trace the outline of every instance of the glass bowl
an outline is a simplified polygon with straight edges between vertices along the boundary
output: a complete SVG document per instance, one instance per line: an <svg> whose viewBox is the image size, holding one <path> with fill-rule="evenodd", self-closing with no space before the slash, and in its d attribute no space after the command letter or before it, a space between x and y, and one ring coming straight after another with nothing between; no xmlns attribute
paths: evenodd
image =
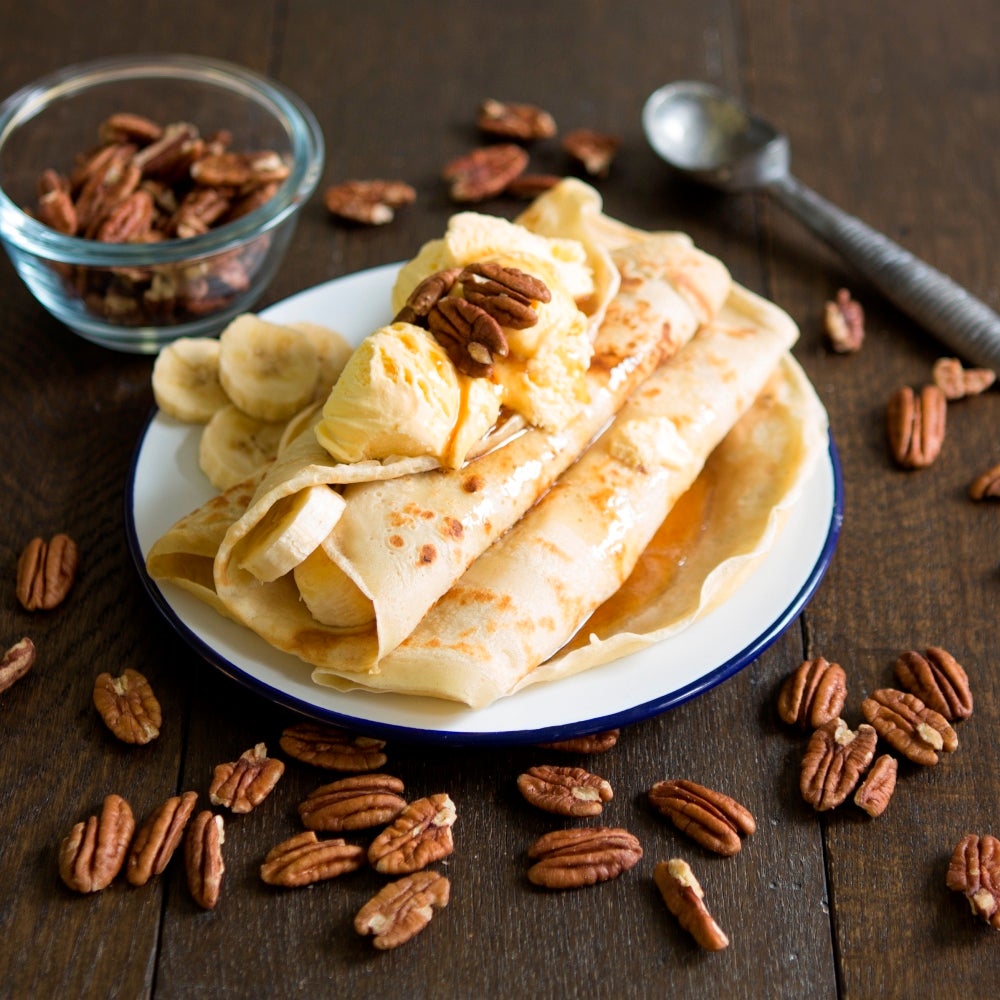
<svg viewBox="0 0 1000 1000"><path fill-rule="evenodd" d="M0 105L0 239L18 274L41 304L60 321L86 339L123 352L154 353L174 338L216 334L235 316L250 309L272 279L294 231L298 213L315 189L323 168L324 141L314 116L301 100L277 84L239 66L185 55L106 59L65 68L19 90ZM164 127L160 138L123 128L98 134L100 125L123 114L141 116ZM203 167L198 183L191 182L191 159L209 153L218 155ZM156 220L152 229L144 226L151 201Z"/></svg>

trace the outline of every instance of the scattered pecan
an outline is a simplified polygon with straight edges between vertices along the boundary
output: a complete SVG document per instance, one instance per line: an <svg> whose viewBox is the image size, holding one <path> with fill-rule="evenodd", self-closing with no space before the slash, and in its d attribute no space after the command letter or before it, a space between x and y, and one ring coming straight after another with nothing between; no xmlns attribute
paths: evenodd
<svg viewBox="0 0 1000 1000"><path fill-rule="evenodd" d="M378 872L394 875L414 872L450 855L454 848L452 829L457 815L454 803L446 793L439 793L411 802L396 818L393 823L384 830L373 840L368 849L368 860Z"/></svg>
<svg viewBox="0 0 1000 1000"><path fill-rule="evenodd" d="M162 874L180 843L196 802L197 792L187 791L181 795L170 797L151 814L136 834L129 852L126 864L126 878L132 886L143 886L153 877Z"/></svg>
<svg viewBox="0 0 1000 1000"><path fill-rule="evenodd" d="M965 369L960 360L955 358L939 358L932 367L932 380L942 391L948 400L952 401L979 394L990 388L996 380L996 371L984 368Z"/></svg>
<svg viewBox="0 0 1000 1000"><path fill-rule="evenodd" d="M604 803L613 799L613 789L607 780L578 767L543 765L530 768L517 778L517 785L523 797L531 804L545 811L566 816L595 816L602 812Z"/></svg>
<svg viewBox="0 0 1000 1000"><path fill-rule="evenodd" d="M918 697L926 705L950 721L968 718L973 712L973 701L967 673L951 654L938 646L927 647L923 655L914 650L903 651L895 662L895 677L902 687Z"/></svg>
<svg viewBox="0 0 1000 1000"><path fill-rule="evenodd" d="M804 662L786 678L780 692L777 705L779 716L783 721L804 731L817 728L837 718L842 710L847 695L846 674L839 664L820 656Z"/></svg>
<svg viewBox="0 0 1000 1000"><path fill-rule="evenodd" d="M852 353L860 350L865 336L864 313L862 306L853 298L847 289L842 288L836 294L835 301L829 301L825 304L824 319L824 328L832 349L838 353Z"/></svg>
<svg viewBox="0 0 1000 1000"><path fill-rule="evenodd" d="M818 811L830 810L840 805L856 787L861 776L873 758L877 741L877 732L871 725L861 724L856 732L850 730L842 719L838 718L815 730L808 744L802 760L800 779L800 790L804 799Z"/></svg>
<svg viewBox="0 0 1000 1000"><path fill-rule="evenodd" d="M222 878L225 870L221 849L224 842L224 817L204 809L190 822L185 839L185 864L188 889L195 903L204 909L213 909L217 904L220 895Z"/></svg>
<svg viewBox="0 0 1000 1000"><path fill-rule="evenodd" d="M957 734L944 716L930 708L916 695L890 688L883 688L875 691L861 703L861 713L886 742L913 762L929 766L938 762L940 752L953 752L958 746Z"/></svg>
<svg viewBox="0 0 1000 1000"><path fill-rule="evenodd" d="M888 753L877 758L855 793L853 801L873 818L881 815L887 807L895 788L898 769L898 761Z"/></svg>
<svg viewBox="0 0 1000 1000"><path fill-rule="evenodd" d="M1000 840L990 835L980 836L969 834L962 838L956 846L950 861L945 883L949 889L966 895L973 913L981 918L994 928L1000 930Z"/></svg>
<svg viewBox="0 0 1000 1000"><path fill-rule="evenodd" d="M72 890L83 893L99 892L110 884L122 868L134 829L134 820L131 808L123 798L112 793L104 799L99 817L93 814L86 822L78 822L61 844L59 852L59 872L65 884Z"/></svg>
<svg viewBox="0 0 1000 1000"><path fill-rule="evenodd" d="M417 284L404 305L394 318L393 322L404 322L415 324L426 319L433 307L452 290L462 269L456 267L435 272Z"/></svg>
<svg viewBox="0 0 1000 1000"><path fill-rule="evenodd" d="M443 908L448 904L450 893L450 881L435 871L423 871L410 874L385 886L357 912L354 922L355 930L362 936L372 933L374 946L381 950L392 949L408 941L427 926L433 915L433 910Z"/></svg>
<svg viewBox="0 0 1000 1000"><path fill-rule="evenodd" d="M617 728L600 732L553 742L543 742L535 745L540 748L572 753L589 754L602 753L611 749L616 745L620 735L620 729Z"/></svg>
<svg viewBox="0 0 1000 1000"><path fill-rule="evenodd" d="M1000 498L1000 463L988 469L974 480L969 489L969 495L972 500L979 501L991 498Z"/></svg>
<svg viewBox="0 0 1000 1000"><path fill-rule="evenodd" d="M366 774L344 778L317 788L297 807L303 825L308 829L324 831L359 830L390 823L406 808L406 801L402 796L405 787L400 779L385 774Z"/></svg>
<svg viewBox="0 0 1000 1000"><path fill-rule="evenodd" d="M553 174L525 173L513 179L505 189L505 193L517 198L532 200L560 183L563 177Z"/></svg>
<svg viewBox="0 0 1000 1000"><path fill-rule="evenodd" d="M658 863L654 869L654 880L668 909L677 917L681 925L703 949L714 951L722 950L728 946L729 940L709 912L704 902L704 892L687 862L680 858Z"/></svg>
<svg viewBox="0 0 1000 1000"><path fill-rule="evenodd" d="M16 593L21 604L28 611L53 609L65 599L75 579L78 570L79 556L76 544L68 535L60 533L53 536L47 543L39 536L31 540L20 555L17 567Z"/></svg>
<svg viewBox="0 0 1000 1000"><path fill-rule="evenodd" d="M216 765L208 796L213 804L225 806L238 815L248 813L262 802L274 788L284 772L285 764L276 758L268 758L266 744L261 743L244 752L237 761Z"/></svg>
<svg viewBox="0 0 1000 1000"><path fill-rule="evenodd" d="M396 209L413 203L416 199L416 191L412 186L400 180L349 180L327 188L324 193L324 204L331 214L342 219L368 225L382 225L393 221Z"/></svg>
<svg viewBox="0 0 1000 1000"><path fill-rule="evenodd" d="M677 828L708 849L724 856L734 855L741 850L741 836L755 833L756 825L753 815L740 803L726 795L689 780L677 779L661 781L653 785L648 794L649 801L660 813L670 819Z"/></svg>
<svg viewBox="0 0 1000 1000"><path fill-rule="evenodd" d="M279 844L268 853L260 869L261 879L267 884L286 887L299 887L334 878L342 874L356 870L365 864L365 849L360 846L347 844L342 838L319 841L314 831L310 830L299 834Z"/></svg>
<svg viewBox="0 0 1000 1000"><path fill-rule="evenodd" d="M597 177L607 177L611 164L621 145L621 139L615 136L585 128L581 128L567 133L562 140L562 147L567 154L582 164L587 174Z"/></svg>
<svg viewBox="0 0 1000 1000"><path fill-rule="evenodd" d="M303 722L284 729L279 742L283 751L295 759L325 769L349 772L375 771L388 761L383 751L386 742L373 738L354 735L343 730L317 723Z"/></svg>
<svg viewBox="0 0 1000 1000"><path fill-rule="evenodd" d="M536 862L528 869L527 877L535 885L553 889L566 889L582 887L613 879L635 866L644 854L637 838L626 830L618 828L589 827L555 830L542 836L531 845L527 855Z"/></svg>
<svg viewBox="0 0 1000 1000"><path fill-rule="evenodd" d="M442 177L449 185L450 198L458 202L478 202L500 194L514 178L523 173L529 162L528 152L516 144L504 143L478 148L447 163L442 172Z"/></svg>
<svg viewBox="0 0 1000 1000"><path fill-rule="evenodd" d="M480 262L468 266L460 272L458 279L461 283L464 298L483 309L502 326L517 330L530 328L538 322L538 315L534 307L537 302L546 303L551 301L551 292L543 281L519 269L492 262Z"/></svg>
<svg viewBox="0 0 1000 1000"><path fill-rule="evenodd" d="M941 389L934 385L924 385L917 395L910 386L901 387L891 398L886 408L886 426L888 440L893 457L897 464L906 469L924 468L932 464L940 453L945 437L947 400Z"/></svg>
<svg viewBox="0 0 1000 1000"><path fill-rule="evenodd" d="M522 141L552 138L557 132L556 123L550 113L532 104L503 102L495 99L485 99L480 106L477 118L477 124L480 130L490 134Z"/></svg>
<svg viewBox="0 0 1000 1000"><path fill-rule="evenodd" d="M29 637L25 637L7 649L0 660L0 693L10 688L27 673L35 662L36 652L33 641Z"/></svg>
<svg viewBox="0 0 1000 1000"><path fill-rule="evenodd" d="M117 738L127 743L144 745L158 737L162 720L161 707L145 677L135 669L127 668L120 677L114 677L108 672L101 673L95 680L93 692L93 702L105 724Z"/></svg>
<svg viewBox="0 0 1000 1000"><path fill-rule="evenodd" d="M488 377L492 374L495 357L506 357L509 349L505 336L498 322L483 309L463 298L450 296L440 299L427 316L429 330L443 347L457 370L471 377Z"/></svg>

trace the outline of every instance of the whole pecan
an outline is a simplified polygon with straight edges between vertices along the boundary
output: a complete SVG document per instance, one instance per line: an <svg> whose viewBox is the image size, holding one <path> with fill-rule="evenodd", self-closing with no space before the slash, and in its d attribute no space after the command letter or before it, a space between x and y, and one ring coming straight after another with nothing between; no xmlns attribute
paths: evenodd
<svg viewBox="0 0 1000 1000"><path fill-rule="evenodd" d="M948 400L956 400L972 395L978 395L991 387L996 380L996 374L992 369L980 368L966 369L958 358L940 358L935 363L932 370L932 380L942 391Z"/></svg>
<svg viewBox="0 0 1000 1000"><path fill-rule="evenodd" d="M517 785L522 795L528 802L545 811L566 816L598 816L603 810L603 804L613 798L613 789L608 781L579 767L542 765L530 768L517 777Z"/></svg>
<svg viewBox="0 0 1000 1000"><path fill-rule="evenodd" d="M477 125L481 131L494 135L502 136L521 141L551 138L556 134L557 129L555 121L550 113L532 104L505 102L489 98L481 103L477 118Z"/></svg>
<svg viewBox="0 0 1000 1000"><path fill-rule="evenodd" d="M400 180L349 180L328 187L324 193L324 204L330 213L339 218L367 225L385 225L394 219L396 209L413 203L416 199L416 191L412 186Z"/></svg>
<svg viewBox="0 0 1000 1000"><path fill-rule="evenodd" d="M393 322L405 322L413 324L425 319L438 301L449 293L455 284L462 269L456 267L434 272L420 282L409 295L405 304L394 318Z"/></svg>
<svg viewBox="0 0 1000 1000"><path fill-rule="evenodd" d="M457 370L471 377L487 377L492 374L495 357L507 357L509 348L502 329L495 319L483 309L464 298L448 296L439 300L427 316L429 330L445 350Z"/></svg>
<svg viewBox="0 0 1000 1000"><path fill-rule="evenodd" d="M709 912L704 902L704 891L687 862L682 859L677 858L657 863L654 869L654 881L667 907L678 919L682 926L703 949L714 951L722 950L728 946L729 940Z"/></svg>
<svg viewBox="0 0 1000 1000"><path fill-rule="evenodd" d="M850 730L842 719L838 718L815 730L808 744L802 760L800 778L800 790L804 799L818 811L826 811L839 806L856 787L861 776L873 758L877 741L877 732L871 725L861 724L856 732Z"/></svg>
<svg viewBox="0 0 1000 1000"><path fill-rule="evenodd" d="M527 877L535 885L553 889L566 889L587 886L615 878L634 867L644 854L637 837L622 828L590 827L556 830L542 836L531 845L527 855L536 862L528 869Z"/></svg>
<svg viewBox="0 0 1000 1000"><path fill-rule="evenodd" d="M965 893L973 913L981 918L994 928L1000 930L1000 840L990 835L982 836L970 834L962 838L956 846L951 858L945 882L950 890Z"/></svg>
<svg viewBox="0 0 1000 1000"><path fill-rule="evenodd" d="M805 731L817 728L837 718L842 710L847 695L846 674L839 664L819 656L801 663L799 667L788 676L780 691L777 706L780 719Z"/></svg>
<svg viewBox="0 0 1000 1000"><path fill-rule="evenodd" d="M58 533L47 542L39 537L32 539L21 553L17 567L16 593L21 604L28 611L53 609L65 599L75 579L78 570L79 556L76 544L71 537L63 533Z"/></svg>
<svg viewBox="0 0 1000 1000"><path fill-rule="evenodd" d="M188 825L185 841L185 864L188 889L195 903L204 909L212 909L217 905L220 894L222 878L225 870L221 849L224 842L224 817L204 809Z"/></svg>
<svg viewBox="0 0 1000 1000"><path fill-rule="evenodd" d="M611 164L621 145L621 139L615 136L586 128L580 128L567 133L562 140L562 147L567 154L582 164L587 174L598 177L608 176Z"/></svg>
<svg viewBox="0 0 1000 1000"><path fill-rule="evenodd" d="M536 744L538 748L555 750L561 752L588 754L603 753L613 748L617 743L620 736L620 729L616 728L596 733L550 742L544 742Z"/></svg>
<svg viewBox="0 0 1000 1000"><path fill-rule="evenodd" d="M937 764L939 752L953 752L958 746L957 734L944 716L930 708L916 695L890 688L883 688L875 691L861 703L861 713L886 742L913 762L925 765Z"/></svg>
<svg viewBox="0 0 1000 1000"><path fill-rule="evenodd" d="M438 793L413 801L401 812L392 823L373 840L368 849L368 860L378 872L394 875L414 872L450 855L454 849L452 830L457 815L454 803L446 793Z"/></svg>
<svg viewBox="0 0 1000 1000"><path fill-rule="evenodd" d="M0 693L11 687L27 673L35 662L36 652L33 641L29 637L25 637L7 649L0 660Z"/></svg>
<svg viewBox="0 0 1000 1000"><path fill-rule="evenodd" d="M921 654L914 650L902 651L895 663L895 677L902 687L915 695L929 707L951 721L968 718L973 712L973 701L967 673L951 654L942 648L931 645Z"/></svg>
<svg viewBox="0 0 1000 1000"><path fill-rule="evenodd" d="M828 301L825 306L824 319L825 330L833 350L839 353L857 352L862 346L865 334L863 307L851 295L847 289L842 288L838 290L834 301Z"/></svg>
<svg viewBox="0 0 1000 1000"><path fill-rule="evenodd" d="M979 501L990 498L1000 498L1000 462L988 469L974 480L969 488L969 495L972 500Z"/></svg>
<svg viewBox="0 0 1000 1000"><path fill-rule="evenodd" d="M422 871L410 874L385 886L357 912L354 922L355 931L363 936L372 933L374 946L381 950L392 949L408 941L425 928L432 918L434 909L444 908L450 901L450 881L435 871Z"/></svg>
<svg viewBox="0 0 1000 1000"><path fill-rule="evenodd" d="M232 812L239 814L249 813L265 799L274 788L284 772L285 764L276 758L268 758L266 744L260 743L243 753L237 761L216 765L209 791L209 798L212 803L230 808Z"/></svg>
<svg viewBox="0 0 1000 1000"><path fill-rule="evenodd" d="M261 879L268 884L286 887L299 887L330 879L362 867L365 863L365 849L360 846L347 844L342 838L319 841L314 831L310 830L299 834L279 844L268 853L260 869Z"/></svg>
<svg viewBox="0 0 1000 1000"><path fill-rule="evenodd" d="M551 292L543 281L517 268L505 266L495 262L480 262L466 266L459 275L458 280L462 283L464 299L483 309L502 326L514 329L526 329L538 323L538 315L534 308L534 303L551 301Z"/></svg>
<svg viewBox="0 0 1000 1000"><path fill-rule="evenodd" d="M181 795L170 797L151 814L136 834L126 861L126 878L132 886L143 886L153 877L162 874L180 843L197 800L197 792L187 791Z"/></svg>
<svg viewBox="0 0 1000 1000"><path fill-rule="evenodd" d="M389 823L406 808L406 800L401 796L405 785L397 778L384 774L364 774L338 780L315 789L297 808L304 826L311 830L335 831L364 829Z"/></svg>
<svg viewBox="0 0 1000 1000"><path fill-rule="evenodd" d="M59 852L59 871L63 881L72 890L83 893L99 892L110 884L122 868L135 826L131 808L123 798L115 794L105 796L99 816L93 815L84 822L78 822L61 844Z"/></svg>
<svg viewBox="0 0 1000 1000"><path fill-rule="evenodd" d="M677 828L708 849L724 856L734 855L741 850L741 835L750 835L756 831L756 823L750 811L731 797L689 780L676 779L661 781L653 785L648 794L651 804L663 815L670 819Z"/></svg>
<svg viewBox="0 0 1000 1000"><path fill-rule="evenodd" d="M893 457L897 464L908 469L924 468L932 464L939 456L945 437L947 400L943 392L935 385L924 385L916 395L911 387L903 386L891 397L886 410L886 426L888 440Z"/></svg>
<svg viewBox="0 0 1000 1000"><path fill-rule="evenodd" d="M95 680L93 692L93 702L106 725L116 737L126 743L144 745L158 737L162 720L161 707L145 677L136 670L127 667L121 676L114 677L108 672L100 673Z"/></svg>
<svg viewBox="0 0 1000 1000"><path fill-rule="evenodd" d="M877 758L856 791L853 801L873 818L881 815L887 807L895 788L898 769L898 761L888 753Z"/></svg>
<svg viewBox="0 0 1000 1000"><path fill-rule="evenodd" d="M442 177L449 185L450 198L459 202L477 202L500 194L512 180L522 173L528 165L529 157L524 149L514 143L501 143L475 149L448 162L442 170Z"/></svg>
<svg viewBox="0 0 1000 1000"><path fill-rule="evenodd" d="M386 742L374 738L354 735L343 730L317 723L305 722L285 728L279 742L283 751L295 759L325 769L350 772L373 771L383 766L388 760L383 751Z"/></svg>

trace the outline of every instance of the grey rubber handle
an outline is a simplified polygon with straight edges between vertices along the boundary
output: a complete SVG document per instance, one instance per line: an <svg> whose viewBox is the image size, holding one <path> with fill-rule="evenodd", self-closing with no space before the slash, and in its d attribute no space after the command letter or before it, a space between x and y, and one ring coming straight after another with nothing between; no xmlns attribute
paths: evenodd
<svg viewBox="0 0 1000 1000"><path fill-rule="evenodd" d="M787 176L767 184L767 191L786 209L843 256L891 301L969 363L1000 370L1000 315L949 278L858 219L839 209L793 177Z"/></svg>

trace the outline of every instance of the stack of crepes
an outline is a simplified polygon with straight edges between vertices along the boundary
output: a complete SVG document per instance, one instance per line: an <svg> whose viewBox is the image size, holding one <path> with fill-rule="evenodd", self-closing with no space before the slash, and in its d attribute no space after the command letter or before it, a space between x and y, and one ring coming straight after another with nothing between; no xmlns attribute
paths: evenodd
<svg viewBox="0 0 1000 1000"><path fill-rule="evenodd" d="M299 421L274 463L182 519L147 553L151 577L186 588L282 650L306 661L317 684L439 698L480 707L538 681L551 682L649 646L684 627L729 595L771 544L826 441L826 413L790 352L798 331L786 313L733 282L726 268L678 233L644 233L608 218L594 189L569 179L539 198L515 221L534 234L582 243L595 281L585 310L594 325L594 351L575 417L556 430L531 425L458 468L443 468L430 458L339 463L318 443L314 419ZM291 499L318 486L343 498L338 521L307 561L327 588L321 622L302 598L294 571L264 582L246 570L241 559ZM426 273L419 255L402 273L393 295L396 307Z"/></svg>

